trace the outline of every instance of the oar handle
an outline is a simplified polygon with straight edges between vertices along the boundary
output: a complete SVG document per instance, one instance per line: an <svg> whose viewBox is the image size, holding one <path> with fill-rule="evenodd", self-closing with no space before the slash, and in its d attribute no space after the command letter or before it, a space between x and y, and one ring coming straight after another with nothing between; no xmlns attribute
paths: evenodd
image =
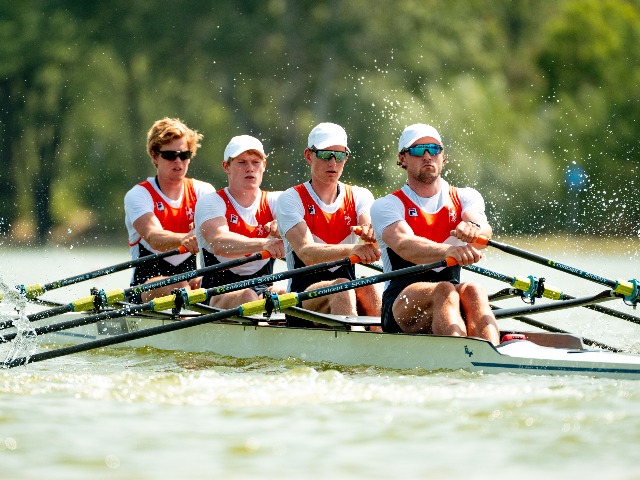
<svg viewBox="0 0 640 480"><path fill-rule="evenodd" d="M485 236L481 235L473 242L476 243L480 245L489 245L490 240Z"/></svg>

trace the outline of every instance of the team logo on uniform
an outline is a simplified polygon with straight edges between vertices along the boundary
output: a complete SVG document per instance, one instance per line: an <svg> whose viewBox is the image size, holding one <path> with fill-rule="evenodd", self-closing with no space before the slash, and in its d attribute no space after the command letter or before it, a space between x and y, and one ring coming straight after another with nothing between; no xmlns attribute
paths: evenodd
<svg viewBox="0 0 640 480"><path fill-rule="evenodd" d="M418 215L417 209L412 207L410 208L408 208L408 215L411 217L417 217Z"/></svg>
<svg viewBox="0 0 640 480"><path fill-rule="evenodd" d="M316 211L315 210L315 206L313 205L308 205L308 211L310 215L315 215Z"/></svg>
<svg viewBox="0 0 640 480"><path fill-rule="evenodd" d="M457 214L454 208L449 208L449 219L451 223L455 223L457 219Z"/></svg>
<svg viewBox="0 0 640 480"><path fill-rule="evenodd" d="M239 220L237 215L233 214L231 214L230 217L230 222L237 225Z"/></svg>
<svg viewBox="0 0 640 480"><path fill-rule="evenodd" d="M344 216L344 220L347 226L351 225L352 220L350 216L350 215L345 214Z"/></svg>
<svg viewBox="0 0 640 480"><path fill-rule="evenodd" d="M159 211L163 211L164 209L164 203L160 201L157 201L156 204L156 209Z"/></svg>
<svg viewBox="0 0 640 480"><path fill-rule="evenodd" d="M260 237L264 236L265 232L266 233L264 228L262 225L258 225L257 229L256 230L257 235Z"/></svg>
<svg viewBox="0 0 640 480"><path fill-rule="evenodd" d="M187 207L189 208L186 208L186 214L189 221L192 221L194 217L194 213L192 208L191 207Z"/></svg>

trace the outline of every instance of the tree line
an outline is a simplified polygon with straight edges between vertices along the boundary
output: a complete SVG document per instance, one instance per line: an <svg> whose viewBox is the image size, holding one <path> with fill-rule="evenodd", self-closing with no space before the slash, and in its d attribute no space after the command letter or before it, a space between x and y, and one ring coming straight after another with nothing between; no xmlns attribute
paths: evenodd
<svg viewBox="0 0 640 480"><path fill-rule="evenodd" d="M191 165L190 174L220 187L227 181L220 167L223 149L231 136L246 133L260 138L270 153L264 189L283 189L307 179L302 155L309 130L320 121L333 121L346 127L352 152L343 180L366 186L378 197L400 186L404 173L395 165L397 138L406 124L428 122L440 130L446 149L445 177L450 183L478 188L486 199L489 218L497 234L570 232L606 235L637 235L640 204L637 193L638 158L637 125L640 109L640 0L376 0L219 0L132 1L33 0L0 3L0 241L104 243L125 238L123 196L131 186L154 173L145 151L146 132L155 119L174 115L204 134L203 145Z"/></svg>

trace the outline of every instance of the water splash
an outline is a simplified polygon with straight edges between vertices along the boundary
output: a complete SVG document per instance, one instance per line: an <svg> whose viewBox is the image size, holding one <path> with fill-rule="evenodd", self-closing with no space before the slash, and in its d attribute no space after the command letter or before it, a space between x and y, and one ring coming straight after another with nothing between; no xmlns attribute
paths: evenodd
<svg viewBox="0 0 640 480"><path fill-rule="evenodd" d="M11 342L5 345L7 349L5 358L2 364L3 367L16 358L24 356L28 357L37 351L37 336L33 326L27 317L26 313L27 299L15 289L7 285L0 276L0 290L3 294L3 305L12 307L15 313L7 314L0 312L0 320L4 321L11 320L15 329L16 336ZM0 338L2 338L2 331L0 331ZM13 333L13 328L9 330Z"/></svg>

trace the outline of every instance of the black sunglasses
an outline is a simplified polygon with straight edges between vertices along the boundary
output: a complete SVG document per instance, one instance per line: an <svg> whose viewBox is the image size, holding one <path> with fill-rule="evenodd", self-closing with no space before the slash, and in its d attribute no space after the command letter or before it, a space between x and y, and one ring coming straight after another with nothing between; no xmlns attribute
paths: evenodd
<svg viewBox="0 0 640 480"><path fill-rule="evenodd" d="M186 151L173 151L171 150L161 151L160 150L156 152L165 160L174 161L177 157L182 161L189 160L192 156L192 152L188 150Z"/></svg>

